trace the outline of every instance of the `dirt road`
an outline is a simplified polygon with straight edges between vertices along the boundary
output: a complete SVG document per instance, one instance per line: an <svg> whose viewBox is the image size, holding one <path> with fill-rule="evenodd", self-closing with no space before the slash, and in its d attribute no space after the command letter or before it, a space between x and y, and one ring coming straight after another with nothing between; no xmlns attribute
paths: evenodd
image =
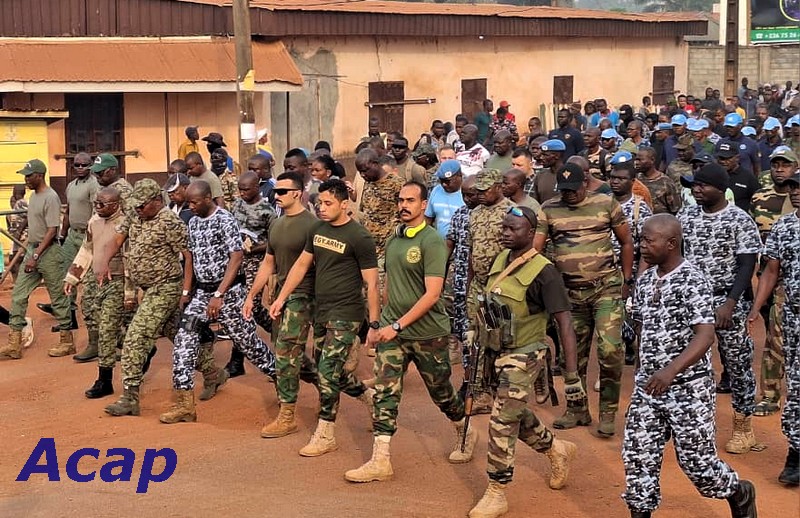
<svg viewBox="0 0 800 518"><path fill-rule="evenodd" d="M307 385L302 386L298 409L301 432L281 439L267 440L258 437L261 426L278 413L274 387L248 363L246 376L229 381L212 401L199 403L197 424L161 425L157 415L169 406L171 395L171 344L163 339L142 391L142 417L111 418L102 409L113 399L87 400L82 393L96 378L97 363L75 364L71 358L49 359L45 351L58 337L48 331L54 320L38 312L31 303L31 313L36 319L37 340L20 361L0 361L0 517L223 517L465 517L486 487L485 467L487 415L475 418L481 437L473 463L454 467L445 460L455 441L451 425L431 402L417 373L411 369L406 379L398 432L392 442L393 481L354 486L343 479L344 471L358 466L370 456L372 439L366 407L344 396L336 429L340 450L316 459L297 456L315 426L316 391ZM580 445L567 488L556 492L547 488L548 460L522 444L518 449L514 483L509 488L510 517L626 517L628 512L619 496L625 485L620 453L622 421L618 417L617 436L610 440L599 439L587 427L558 433ZM758 439L769 446L765 451L738 456L721 454L744 477L756 483L761 518L799 515L798 491L784 488L776 481L786 455L786 441L781 434L779 415L754 419ZM728 517L727 502L701 498L678 468L670 444L665 457L662 479L663 503L656 516L661 518ZM138 454L132 481L73 483L65 475L66 460L73 451L89 446L101 450L100 460L85 459L79 464L82 473L101 468L107 448L126 447ZM173 448L178 456L178 468L168 481L151 484L147 494L135 494L136 483L146 448ZM61 482L48 482L46 475L34 474L27 483L14 480L41 437L52 437L56 441ZM718 397L718 446L721 450L731 430L730 396ZM548 426L564 409L547 405L534 408ZM215 351L220 365L227 361L231 342L220 342ZM623 405L627 405L632 369L626 366ZM370 377L371 358L364 358L358 370L363 377ZM9 292L2 292L0 304L9 307ZM597 393L591 393L592 409L596 417ZM81 345L85 339L84 329L76 334ZM34 301L47 298L40 288ZM114 389L121 391L118 371ZM596 375L596 365L590 372L592 382Z"/></svg>

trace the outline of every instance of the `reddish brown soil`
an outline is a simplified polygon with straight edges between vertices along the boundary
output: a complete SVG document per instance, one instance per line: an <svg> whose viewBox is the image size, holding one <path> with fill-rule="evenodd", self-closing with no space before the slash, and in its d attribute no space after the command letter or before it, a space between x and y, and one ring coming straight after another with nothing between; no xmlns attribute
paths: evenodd
<svg viewBox="0 0 800 518"><path fill-rule="evenodd" d="M370 420L363 405L344 396L336 431L340 450L319 458L302 458L296 453L308 440L315 424L316 390L302 386L298 409L301 432L281 439L266 440L258 437L261 426L278 413L274 388L249 364L247 375L230 381L212 401L199 403L197 424L161 425L157 415L170 405L171 345L164 339L143 387L141 417L109 418L102 409L114 399L87 400L82 393L95 380L97 363L77 364L70 358L50 359L45 351L58 338L48 330L54 321L34 308L33 302L47 300L45 291L38 289L29 312L35 318L37 339L21 360L0 362L0 517L78 517L101 516L187 517L191 516L294 517L465 517L486 487L485 467L487 415L474 419L482 436L472 464L453 466L445 460L454 442L452 427L431 402L414 368L407 375L398 431L392 443L393 481L354 486L343 479L344 471L358 466L371 455ZM597 438L590 427L558 433L580 445L567 488L554 492L547 487L547 459L523 445L518 449L514 483L508 489L510 517L627 517L620 495L625 485L620 453L622 419L620 415L617 436L610 440ZM722 457L757 486L760 517L798 516L798 491L784 488L776 480L786 455L786 442L780 431L780 417L755 418L757 438L769 446L765 451L738 456L722 453ZM726 502L701 498L680 470L669 444L661 478L663 501L656 517L671 518L730 516ZM98 480L80 484L67 479L64 468L68 455L83 446L101 449L101 460L85 459L79 464L84 473L102 466L106 448L125 447L138 453L133 481L108 484ZM147 495L134 493L142 458L146 448L174 448L180 461L169 481L151 484ZM14 480L40 437L55 437L62 482L48 482L44 475L34 475L28 483ZM730 396L719 396L718 445L721 449L731 430ZM564 409L536 405L537 414L549 425ZM231 342L222 342L215 351L220 365L227 361ZM623 392L626 406L631 383L631 367L626 367ZM363 377L370 377L371 359L365 357L358 370ZM9 292L1 293L0 304L9 307ZM76 332L76 342L84 344L85 330ZM596 416L597 394L592 392L592 406ZM759 348L763 342L763 332L756 338ZM118 371L114 387L120 391ZM594 380L596 366L589 375Z"/></svg>

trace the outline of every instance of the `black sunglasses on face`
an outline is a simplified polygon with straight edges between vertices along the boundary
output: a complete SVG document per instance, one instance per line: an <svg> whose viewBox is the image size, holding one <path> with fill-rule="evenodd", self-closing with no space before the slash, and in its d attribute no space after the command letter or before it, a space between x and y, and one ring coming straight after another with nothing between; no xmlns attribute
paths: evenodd
<svg viewBox="0 0 800 518"><path fill-rule="evenodd" d="M90 163L85 164L83 163L74 163L73 166L74 168L79 169L89 168L92 164Z"/></svg>
<svg viewBox="0 0 800 518"><path fill-rule="evenodd" d="M108 202L94 201L94 206L98 208L103 208L107 206L114 205L120 203L116 201Z"/></svg>
<svg viewBox="0 0 800 518"><path fill-rule="evenodd" d="M292 189L286 188L275 188L277 189L273 189L273 191L276 195L281 196L282 196L292 191L298 191L301 189L291 188Z"/></svg>

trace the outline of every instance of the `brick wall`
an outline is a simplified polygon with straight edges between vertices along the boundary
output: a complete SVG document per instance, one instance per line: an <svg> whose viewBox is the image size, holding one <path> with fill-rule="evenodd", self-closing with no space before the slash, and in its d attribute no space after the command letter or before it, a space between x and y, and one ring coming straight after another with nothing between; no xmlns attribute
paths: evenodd
<svg viewBox="0 0 800 518"><path fill-rule="evenodd" d="M741 77L748 77L751 87L767 82L783 84L790 80L796 85L800 80L800 45L787 45L783 46L760 46L740 47L739 54L739 76L737 80L737 86ZM689 51L688 78L688 93L698 96L702 96L706 87L722 89L724 85L724 46L690 46Z"/></svg>

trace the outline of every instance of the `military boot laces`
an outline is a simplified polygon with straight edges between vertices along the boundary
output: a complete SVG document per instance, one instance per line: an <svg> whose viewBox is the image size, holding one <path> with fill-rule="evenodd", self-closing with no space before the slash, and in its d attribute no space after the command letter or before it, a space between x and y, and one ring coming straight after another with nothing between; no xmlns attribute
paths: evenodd
<svg viewBox="0 0 800 518"><path fill-rule="evenodd" d="M579 426L587 426L591 424L592 418L585 400L583 403L567 403L567 407L564 415L553 422L553 427L557 429L570 429Z"/></svg>
<svg viewBox="0 0 800 518"><path fill-rule="evenodd" d="M549 388L547 380L548 376L548 367L546 361L534 381L534 388L535 400L537 404L543 404L549 399Z"/></svg>
<svg viewBox="0 0 800 518"><path fill-rule="evenodd" d="M60 339L58 344L54 347L48 350L48 355L52 357L61 357L77 353L76 352L74 344L72 331L68 330L60 330Z"/></svg>
<svg viewBox="0 0 800 518"><path fill-rule="evenodd" d="M300 455L306 457L313 457L320 456L326 453L332 452L338 449L338 445L335 439L335 426L334 422L319 419L317 427L308 444L299 451Z"/></svg>
<svg viewBox="0 0 800 518"><path fill-rule="evenodd" d="M736 412L734 412L733 419L733 431L731 439L726 443L725 448L728 453L740 454L748 452L757 444L752 426L752 417Z"/></svg>
<svg viewBox="0 0 800 518"><path fill-rule="evenodd" d="M495 481L490 481L489 485L486 490L483 496L476 505L469 513L469 518L496 518L501 516L508 511L508 504L505 495L505 485Z"/></svg>
<svg viewBox="0 0 800 518"><path fill-rule="evenodd" d="M374 438L373 450L371 459L357 469L347 471L345 474L345 479L351 482L364 483L375 481L383 481L391 479L393 475L393 469L390 460L390 453L389 448L391 436L379 435Z"/></svg>
<svg viewBox="0 0 800 518"><path fill-rule="evenodd" d="M295 412L296 404L281 404L279 413L276 419L262 428L261 435L262 438L279 438L297 432L298 428L295 418Z"/></svg>
<svg viewBox="0 0 800 518"><path fill-rule="evenodd" d="M570 464L577 451L577 447L574 443L554 438L550 449L545 452L550 462L551 470L549 485L550 489L561 489L565 486L568 479Z"/></svg>
<svg viewBox="0 0 800 518"><path fill-rule="evenodd" d="M20 359L22 356L22 330L10 330L8 336L8 343L0 349L0 359Z"/></svg>
<svg viewBox="0 0 800 518"><path fill-rule="evenodd" d="M194 390L176 390L176 402L170 410L160 415L159 419L161 423L168 424L173 424L181 422L195 422L197 418L195 409L194 394Z"/></svg>
<svg viewBox="0 0 800 518"><path fill-rule="evenodd" d="M756 493L755 488L751 482L746 480L740 480L735 493L727 498L731 511L731 518L757 518L756 497Z"/></svg>
<svg viewBox="0 0 800 518"><path fill-rule="evenodd" d="M461 419L460 421L454 422L456 434L456 443L453 450L450 454L448 459L451 464L460 464L470 462L473 456L474 449L478 439L478 434L474 426L470 426L465 430L465 419ZM461 450L461 446L465 431L466 433L466 439L463 453Z"/></svg>
<svg viewBox="0 0 800 518"><path fill-rule="evenodd" d="M140 413L139 401L140 402L139 386L125 387L123 394L118 401L106 407L105 410L108 414L115 416L120 416L129 415L138 416Z"/></svg>

